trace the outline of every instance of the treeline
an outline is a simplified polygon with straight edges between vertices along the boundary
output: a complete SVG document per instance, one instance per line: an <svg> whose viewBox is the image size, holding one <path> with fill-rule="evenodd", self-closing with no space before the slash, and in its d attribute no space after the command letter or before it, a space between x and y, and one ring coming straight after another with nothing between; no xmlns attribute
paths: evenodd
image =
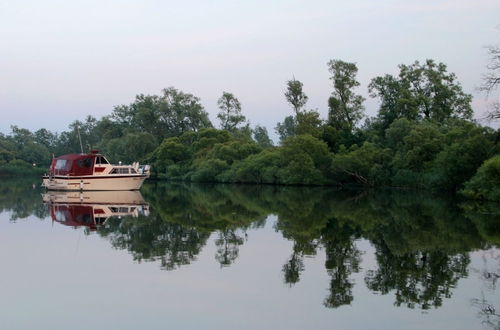
<svg viewBox="0 0 500 330"><path fill-rule="evenodd" d="M328 63L334 90L328 100L328 118L322 119L318 111L306 108L308 98L300 81L294 79L287 82L285 96L294 112L275 127L280 137L280 147L274 147L243 134L244 126L240 128L236 124L227 130L205 129L166 139L149 157L158 176L172 180L277 184L344 185L387 186L452 191L460 191L472 198L500 200L500 180L499 131L483 126L472 120L471 96L464 93L454 74L448 73L445 65L428 60L424 63L415 62L411 65L400 65L398 76L386 75L372 79L369 88L371 95L380 99L380 108L377 117L367 119L361 126L360 122L364 115L364 97L355 93L358 86L356 64L333 60ZM233 113L238 115L240 108L234 107Z"/></svg>
<svg viewBox="0 0 500 330"><path fill-rule="evenodd" d="M328 64L333 89L328 100L328 117L322 118L317 110L307 108L308 98L300 81L295 79L286 82L285 98L294 111L275 127L280 139L280 146L274 147L266 128L258 125L252 128L243 114L241 103L233 94L224 91L218 102L219 129L215 128L197 97L171 87L163 90L160 95L137 95L135 101L128 105L116 106L111 114L98 120L90 116L83 122L76 121L71 124L68 131L56 134L43 129L33 132L13 126L11 135L0 135L0 165L48 164L52 155L80 151L79 132L86 150L93 148L99 149L113 161L131 162L139 159L151 163L156 177L170 180L308 185L339 185L390 186L453 191L461 191L469 197L494 200L500 200L500 180L499 131L480 125L472 119L471 96L465 93L453 73L448 73L445 65L431 60L399 66L399 74L376 77L369 84L370 96L381 100L377 116L365 119L363 97L357 93L357 64L332 59Z"/></svg>

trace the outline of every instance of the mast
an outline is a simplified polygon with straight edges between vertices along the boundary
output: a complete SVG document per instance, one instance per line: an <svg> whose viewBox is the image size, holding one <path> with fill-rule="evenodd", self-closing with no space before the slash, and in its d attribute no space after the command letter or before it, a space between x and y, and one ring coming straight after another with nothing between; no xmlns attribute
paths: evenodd
<svg viewBox="0 0 500 330"><path fill-rule="evenodd" d="M85 153L83 151L83 149L82 142L79 128L78 124L76 124L77 131L79 139L79 141L81 149L81 154Z"/></svg>

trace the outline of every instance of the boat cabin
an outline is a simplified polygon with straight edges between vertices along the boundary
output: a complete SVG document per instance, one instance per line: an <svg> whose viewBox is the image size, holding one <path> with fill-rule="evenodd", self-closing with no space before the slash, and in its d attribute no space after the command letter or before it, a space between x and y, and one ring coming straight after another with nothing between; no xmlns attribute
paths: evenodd
<svg viewBox="0 0 500 330"><path fill-rule="evenodd" d="M68 154L53 159L48 173L52 176L56 175L71 176L108 175L139 174L140 170L137 162L132 165L113 165L109 163L107 159L96 150L92 150L92 153L88 154Z"/></svg>
<svg viewBox="0 0 500 330"><path fill-rule="evenodd" d="M52 163L50 167L50 175L67 175L72 176L93 175L95 170L97 169L96 173L97 172L101 172L105 169L99 170L99 165L109 165L109 163L104 156L97 153L94 149L91 154L69 154L65 155L52 159Z"/></svg>

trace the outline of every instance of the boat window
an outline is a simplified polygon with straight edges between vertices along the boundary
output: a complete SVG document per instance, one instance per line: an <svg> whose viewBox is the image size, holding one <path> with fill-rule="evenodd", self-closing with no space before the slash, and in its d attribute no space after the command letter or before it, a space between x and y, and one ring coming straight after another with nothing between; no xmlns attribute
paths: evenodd
<svg viewBox="0 0 500 330"><path fill-rule="evenodd" d="M129 168L113 168L111 172L109 173L112 174L129 174Z"/></svg>
<svg viewBox="0 0 500 330"><path fill-rule="evenodd" d="M60 159L56 161L55 169L60 170L65 168L67 163L67 160L63 159Z"/></svg>
<svg viewBox="0 0 500 330"><path fill-rule="evenodd" d="M130 210L126 207L112 207L110 208L113 213L128 213L129 211Z"/></svg>
<svg viewBox="0 0 500 330"><path fill-rule="evenodd" d="M93 162L92 158L85 158L83 159L79 159L77 163L80 168L91 168L93 164Z"/></svg>
<svg viewBox="0 0 500 330"><path fill-rule="evenodd" d="M104 157L100 156L101 157L97 157L97 163L100 164L109 164L109 163Z"/></svg>

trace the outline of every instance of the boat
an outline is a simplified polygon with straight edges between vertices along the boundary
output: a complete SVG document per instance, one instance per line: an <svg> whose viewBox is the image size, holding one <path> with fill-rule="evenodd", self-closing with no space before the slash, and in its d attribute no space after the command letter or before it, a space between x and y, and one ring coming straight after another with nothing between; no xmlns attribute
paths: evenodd
<svg viewBox="0 0 500 330"><path fill-rule="evenodd" d="M86 227L91 230L95 230L100 226L104 225L109 218L114 217L120 218L126 216L136 217L149 215L149 205L143 198L139 191L48 191L42 195L43 202L48 206L52 221L68 226L75 227Z"/></svg>
<svg viewBox="0 0 500 330"><path fill-rule="evenodd" d="M138 190L141 186L146 178L150 176L150 166L146 165L140 166L137 161L131 165L122 165L121 162L117 165L110 164L105 157L96 150L92 150L90 153L72 154L63 155L53 159L47 174L43 176L43 181L42 185L49 190L111 190L115 191L122 190Z"/></svg>

